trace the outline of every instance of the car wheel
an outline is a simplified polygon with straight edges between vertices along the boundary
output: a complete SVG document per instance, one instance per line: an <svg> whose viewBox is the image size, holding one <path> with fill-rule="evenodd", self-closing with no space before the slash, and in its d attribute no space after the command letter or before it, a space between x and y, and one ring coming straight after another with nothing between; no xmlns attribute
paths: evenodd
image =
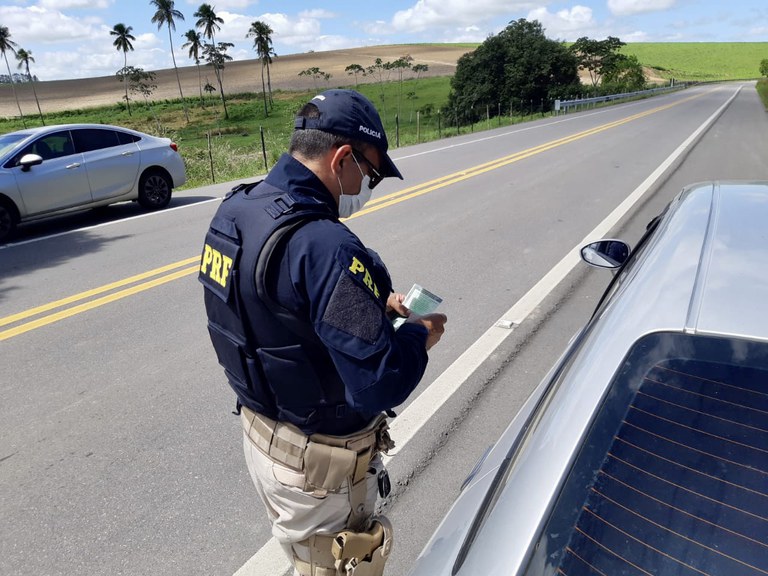
<svg viewBox="0 0 768 576"><path fill-rule="evenodd" d="M155 170L144 173L140 180L139 187L138 202L144 209L155 210L165 208L170 203L172 190L172 182L169 176L159 171Z"/></svg>
<svg viewBox="0 0 768 576"><path fill-rule="evenodd" d="M4 242L10 238L15 231L18 220L18 214L13 206L8 202L4 201L0 201L0 243Z"/></svg>

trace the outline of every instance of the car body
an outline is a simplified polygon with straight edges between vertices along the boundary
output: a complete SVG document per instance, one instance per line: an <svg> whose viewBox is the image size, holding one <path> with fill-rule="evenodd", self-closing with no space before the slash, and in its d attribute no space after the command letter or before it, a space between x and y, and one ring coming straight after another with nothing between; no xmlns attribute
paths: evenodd
<svg viewBox="0 0 768 576"><path fill-rule="evenodd" d="M186 182L185 166L176 146L169 138L160 138L125 128L96 124L70 124L27 129L0 135L0 241L10 236L19 222L78 209L103 206L133 199L149 210L164 208L170 203L172 189Z"/></svg>
<svg viewBox="0 0 768 576"><path fill-rule="evenodd" d="M768 574L768 234L768 182L703 182L684 189L650 225L642 240L617 271L591 320L577 335L493 447L475 467L454 504L415 563L412 575L473 575ZM605 267L613 267L609 259L593 257L602 245L597 241L581 251L584 258Z"/></svg>

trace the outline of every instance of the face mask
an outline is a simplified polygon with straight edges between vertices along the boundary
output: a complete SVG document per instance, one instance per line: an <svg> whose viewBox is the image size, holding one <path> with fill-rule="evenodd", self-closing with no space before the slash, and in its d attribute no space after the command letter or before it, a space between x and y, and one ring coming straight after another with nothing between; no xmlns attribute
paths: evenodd
<svg viewBox="0 0 768 576"><path fill-rule="evenodd" d="M365 204L371 199L372 191L369 186L371 178L363 173L356 159L352 156L361 174L362 178L361 188L359 194L355 195L348 195L344 194L343 187L340 178L337 177L341 191L339 199L339 216L342 218L347 218L362 209Z"/></svg>

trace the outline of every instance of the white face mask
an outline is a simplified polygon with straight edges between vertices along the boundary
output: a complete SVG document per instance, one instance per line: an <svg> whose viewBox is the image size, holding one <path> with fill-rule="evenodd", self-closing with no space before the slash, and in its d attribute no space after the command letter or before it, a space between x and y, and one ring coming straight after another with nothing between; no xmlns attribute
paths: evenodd
<svg viewBox="0 0 768 576"><path fill-rule="evenodd" d="M360 191L357 195L344 195L342 181L337 177L340 186L341 192L339 199L339 216L342 218L347 218L362 209L365 204L371 199L372 191L369 186L371 178L363 173L356 159L352 156L362 176L362 181Z"/></svg>

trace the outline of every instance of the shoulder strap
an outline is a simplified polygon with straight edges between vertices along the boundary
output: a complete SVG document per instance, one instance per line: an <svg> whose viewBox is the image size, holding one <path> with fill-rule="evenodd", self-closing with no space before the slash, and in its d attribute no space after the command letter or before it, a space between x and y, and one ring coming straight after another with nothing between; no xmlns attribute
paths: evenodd
<svg viewBox="0 0 768 576"><path fill-rule="evenodd" d="M255 269L255 283L257 293L260 299L273 315L297 336L304 340L315 342L319 339L311 326L300 319L287 309L282 306L269 295L265 283L265 275L270 265L273 254L282 239L292 232L311 221L328 218L331 216L320 213L312 213L310 214L297 214L274 231L265 244L258 258Z"/></svg>

